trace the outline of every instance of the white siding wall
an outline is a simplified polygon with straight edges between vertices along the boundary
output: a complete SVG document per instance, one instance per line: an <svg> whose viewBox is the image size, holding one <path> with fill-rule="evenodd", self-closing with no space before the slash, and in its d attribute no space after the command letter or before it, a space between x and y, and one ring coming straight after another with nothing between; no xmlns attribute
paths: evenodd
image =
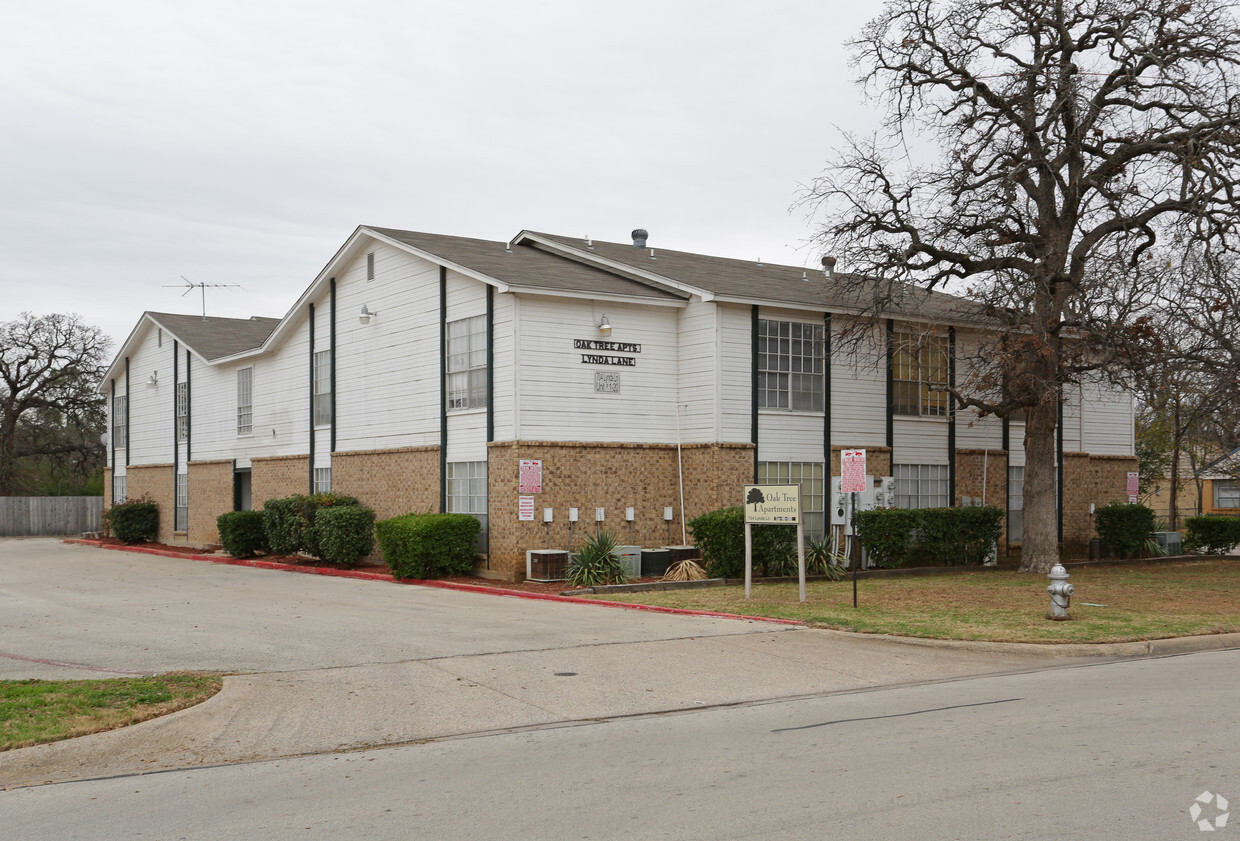
<svg viewBox="0 0 1240 841"><path fill-rule="evenodd" d="M916 418L897 415L893 420L893 464L948 464L948 424L946 418Z"/></svg>
<svg viewBox="0 0 1240 841"><path fill-rule="evenodd" d="M719 331L719 307L714 303L694 300L684 309L679 311L678 321L679 339L679 401L686 406L682 418L683 441L712 442L720 440L721 407L718 397L721 374Z"/></svg>
<svg viewBox="0 0 1240 841"><path fill-rule="evenodd" d="M519 307L520 356L522 376L519 410L523 440L547 440L670 443L675 440L678 353L676 308L606 303L523 295ZM640 354L605 353L614 356L631 356L637 360L634 367L592 365L581 362L583 351L573 347L573 339L602 339L595 326L605 311L614 329L608 341L642 344ZM620 373L620 394L594 393L594 371Z"/></svg>
<svg viewBox="0 0 1240 841"><path fill-rule="evenodd" d="M857 447L880 447L886 445L886 414L887 410L885 357L880 334L877 345L868 339L859 346L855 357L840 351L839 332L853 324L844 317L836 316L832 318L833 342L831 394L832 428L832 446ZM881 355L880 364L876 365L876 353Z"/></svg>
<svg viewBox="0 0 1240 841"><path fill-rule="evenodd" d="M148 322L137 348L130 353L129 441L130 447L129 460L131 464L171 464L174 458L172 422L173 416L173 358L171 337L165 333L164 347L158 347L158 330ZM158 370L158 385L150 386L147 380ZM122 389L122 383L118 380L118 394Z"/></svg>
<svg viewBox="0 0 1240 841"><path fill-rule="evenodd" d="M448 438L446 450L446 460L450 462L467 461L482 461L487 459L486 437L487 413L485 408L450 411L448 415ZM447 274L446 301L446 322L452 321L486 315L486 284L449 270ZM427 395L434 398L438 413L438 368L436 366L436 385ZM438 354L434 357L438 366Z"/></svg>
<svg viewBox="0 0 1240 841"><path fill-rule="evenodd" d="M1135 406L1132 394L1098 382L1083 385L1083 449L1093 454L1112 455L1131 455L1135 453L1134 426Z"/></svg>
<svg viewBox="0 0 1240 841"><path fill-rule="evenodd" d="M752 344L752 317L750 308L737 305L718 305L720 407L719 412L721 421L720 440L727 442L747 442L751 440Z"/></svg>
<svg viewBox="0 0 1240 841"><path fill-rule="evenodd" d="M1082 397L1080 385L1069 385L1064 387L1064 399L1062 416L1063 436L1063 448L1065 452L1079 452L1083 450L1082 443L1082 426L1083 418L1081 410Z"/></svg>
<svg viewBox="0 0 1240 841"><path fill-rule="evenodd" d="M439 267L387 245L375 244L375 281L366 281L366 249L362 250L344 272L337 276L337 450L346 451L433 445L439 443ZM363 305L377 314L368 325L360 324L358 316Z"/></svg>
<svg viewBox="0 0 1240 841"><path fill-rule="evenodd" d="M493 321L494 346L492 351L493 373L492 377L493 391L491 396L494 422L494 435L496 440L513 440L517 438L514 413L517 384L513 336L517 299L516 295L496 292L493 301L494 310Z"/></svg>

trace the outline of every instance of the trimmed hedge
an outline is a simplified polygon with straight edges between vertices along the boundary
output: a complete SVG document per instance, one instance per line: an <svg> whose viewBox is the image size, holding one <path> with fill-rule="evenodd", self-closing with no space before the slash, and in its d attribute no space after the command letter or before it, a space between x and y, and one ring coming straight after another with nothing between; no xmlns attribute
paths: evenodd
<svg viewBox="0 0 1240 841"><path fill-rule="evenodd" d="M396 578L432 579L452 575L465 575L472 571L474 559L473 544L482 527L478 518L464 514L439 514L427 513L405 515L378 522L374 529L386 562Z"/></svg>
<svg viewBox="0 0 1240 841"><path fill-rule="evenodd" d="M1186 519L1185 547L1191 551L1200 550L1208 554L1226 554L1235 546L1240 543L1240 517L1216 516L1200 516Z"/></svg>
<svg viewBox="0 0 1240 841"><path fill-rule="evenodd" d="M272 555L292 555L303 552L325 560L315 529L315 518L320 509L342 506L355 506L360 503L356 498L330 493L321 493L312 495L298 495L266 501L263 510L266 516L266 531Z"/></svg>
<svg viewBox="0 0 1240 841"><path fill-rule="evenodd" d="M105 531L125 543L132 544L154 541L158 535L159 513L157 505L148 499L140 498L112 506L104 515L104 523Z"/></svg>
<svg viewBox="0 0 1240 841"><path fill-rule="evenodd" d="M871 564L883 567L905 566L923 563L934 566L981 564L990 558L1001 534L1005 511L987 505L953 508L899 509L876 509L858 512L856 516L858 536Z"/></svg>
<svg viewBox="0 0 1240 841"><path fill-rule="evenodd" d="M1140 556L1155 527L1155 512L1144 505L1113 502L1103 506L1096 507L1093 517L1095 530L1104 541L1112 554L1120 558L1135 558Z"/></svg>
<svg viewBox="0 0 1240 841"><path fill-rule="evenodd" d="M687 526L706 563L707 573L712 577L740 578L744 576L744 513L741 505L705 513L688 522ZM760 575L770 577L786 575L796 571L796 532L793 528L771 525L753 525L752 530L752 551L755 570L761 568Z"/></svg>
<svg viewBox="0 0 1240 841"><path fill-rule="evenodd" d="M350 568L354 566L374 549L374 537L375 515L373 510L361 505L335 505L318 508L314 520L315 540L320 553L318 557L326 561Z"/></svg>
<svg viewBox="0 0 1240 841"><path fill-rule="evenodd" d="M217 516L217 527L221 542L227 552L235 558L250 558L259 553L267 553L269 549L265 521L264 511L232 511Z"/></svg>

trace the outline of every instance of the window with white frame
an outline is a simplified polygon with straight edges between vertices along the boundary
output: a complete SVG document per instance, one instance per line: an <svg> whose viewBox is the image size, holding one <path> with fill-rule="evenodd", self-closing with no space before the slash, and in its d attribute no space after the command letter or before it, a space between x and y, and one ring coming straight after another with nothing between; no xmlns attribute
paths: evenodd
<svg viewBox="0 0 1240 841"><path fill-rule="evenodd" d="M237 432L240 435L253 433L253 367L246 367L238 370L237 375Z"/></svg>
<svg viewBox="0 0 1240 841"><path fill-rule="evenodd" d="M480 521L481 527L475 549L482 551L487 544L488 518L487 462L483 461L474 462L448 462L447 467L447 512L473 515Z"/></svg>
<svg viewBox="0 0 1240 841"><path fill-rule="evenodd" d="M175 531L184 532L188 530L188 474L178 473L175 479Z"/></svg>
<svg viewBox="0 0 1240 841"><path fill-rule="evenodd" d="M114 505L123 503L127 501L126 490L127 492L127 478L125 474L113 475L112 486L112 504Z"/></svg>
<svg viewBox="0 0 1240 841"><path fill-rule="evenodd" d="M449 409L462 409L484 407L488 404L487 373L487 340L485 315L449 322L446 326L447 405Z"/></svg>
<svg viewBox="0 0 1240 841"><path fill-rule="evenodd" d="M187 441L189 428L188 421L188 383L182 382L176 384L176 433L177 441Z"/></svg>
<svg viewBox="0 0 1240 841"><path fill-rule="evenodd" d="M820 462L758 462L757 478L758 484L800 484L805 532L820 538L825 534L825 494L824 465Z"/></svg>
<svg viewBox="0 0 1240 841"><path fill-rule="evenodd" d="M800 411L823 411L825 403L825 333L823 324L770 320L760 320L758 327L758 399L760 408Z"/></svg>
<svg viewBox="0 0 1240 841"><path fill-rule="evenodd" d="M1233 481L1223 481L1215 480L1213 484L1215 500L1214 507L1227 509L1240 508L1240 483Z"/></svg>
<svg viewBox="0 0 1240 841"><path fill-rule="evenodd" d="M937 465L919 464L905 465L897 464L892 468L896 486L895 503L898 508L916 509L921 508L948 507L951 503L949 495L949 469L947 465Z"/></svg>
<svg viewBox="0 0 1240 841"><path fill-rule="evenodd" d="M331 350L316 352L313 357L314 375L314 387L313 404L314 422L316 426L332 424L332 365Z"/></svg>
<svg viewBox="0 0 1240 841"><path fill-rule="evenodd" d="M1008 487L1007 491L1008 509L1008 520L1007 539L1009 543L1021 543L1023 533L1023 486L1025 469L1023 465L1019 466L1012 465L1008 469Z"/></svg>
<svg viewBox="0 0 1240 841"><path fill-rule="evenodd" d="M330 493L332 490L332 472L330 467L314 469L314 477L315 493Z"/></svg>
<svg viewBox="0 0 1240 841"><path fill-rule="evenodd" d="M904 334L895 334L892 352L892 376L893 380L892 407L894 413L901 415L944 417L948 414L949 400L948 394L950 355L947 338L937 336L921 337Z"/></svg>
<svg viewBox="0 0 1240 841"><path fill-rule="evenodd" d="M113 398L113 412L112 421L113 425L112 438L115 448L122 449L126 448L127 426L127 396L118 396Z"/></svg>

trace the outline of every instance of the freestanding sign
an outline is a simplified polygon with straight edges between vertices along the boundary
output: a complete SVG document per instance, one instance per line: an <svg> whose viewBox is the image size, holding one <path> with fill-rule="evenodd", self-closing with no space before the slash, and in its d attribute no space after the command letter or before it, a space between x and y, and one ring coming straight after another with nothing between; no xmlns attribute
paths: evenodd
<svg viewBox="0 0 1240 841"><path fill-rule="evenodd" d="M1127 491L1129 504L1134 504L1138 501L1139 489L1139 472L1127 472Z"/></svg>
<svg viewBox="0 0 1240 841"><path fill-rule="evenodd" d="M806 600L805 566L804 557L804 537L800 485L744 485L745 568L745 596L750 599L752 578L752 524L777 525L795 525L797 530L798 568L801 603Z"/></svg>
<svg viewBox="0 0 1240 841"><path fill-rule="evenodd" d="M853 605L857 608L857 571L860 564L856 524L857 494L866 491L866 451L863 449L841 450L841 493L850 494L851 506L852 532L854 536L852 554L858 556L849 559L852 570L853 588Z"/></svg>

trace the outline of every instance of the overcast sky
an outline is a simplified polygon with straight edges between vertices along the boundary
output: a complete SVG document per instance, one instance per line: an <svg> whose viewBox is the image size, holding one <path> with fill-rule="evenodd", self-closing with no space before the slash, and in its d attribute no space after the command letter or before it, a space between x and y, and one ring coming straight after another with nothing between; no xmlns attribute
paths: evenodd
<svg viewBox="0 0 1240 841"><path fill-rule="evenodd" d="M875 118L854 83L842 45L878 10L876 3L835 0L766 0L762 2L432 2L425 0L170 3L127 0L112 3L45 1L6 5L0 34L0 132L3 298L0 321L23 312L76 311L121 342L144 310L199 313L200 297L162 286L182 281L241 284L242 289L207 290L207 314L282 316L359 223L505 241L524 228L625 242L634 226L649 229L651 246L811 266L819 259L804 243L813 231L802 210L791 210L799 188L820 172L839 140L837 126L870 130Z"/></svg>

